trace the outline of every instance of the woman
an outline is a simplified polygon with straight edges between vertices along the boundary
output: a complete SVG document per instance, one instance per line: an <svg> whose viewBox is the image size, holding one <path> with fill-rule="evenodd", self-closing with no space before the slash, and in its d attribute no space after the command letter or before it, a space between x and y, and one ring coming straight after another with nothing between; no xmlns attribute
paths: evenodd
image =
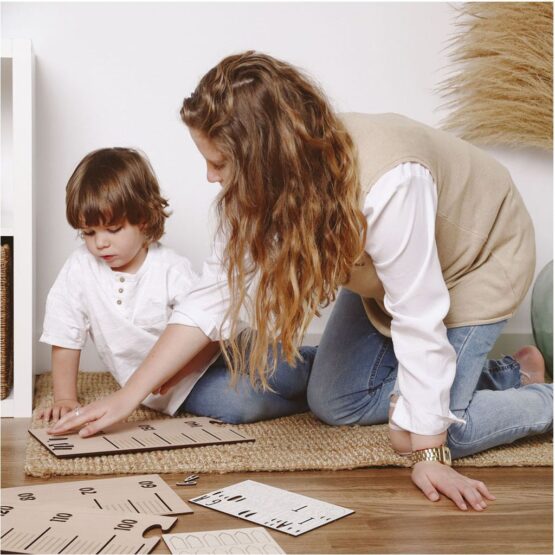
<svg viewBox="0 0 555 555"><path fill-rule="evenodd" d="M150 391L171 386L187 372L187 364L213 340L226 340L225 356L231 372L209 370L184 404L184 409L237 422L277 416L292 411L266 396L301 390L306 380L309 408L329 424L373 424L389 420L393 448L413 457L412 481L433 501L443 492L461 508L483 509L492 497L484 484L463 476L450 467L449 447L455 456L463 456L552 428L552 387L542 383L543 360L532 348L500 361L486 361L489 350L530 286L534 268L534 239L531 221L507 171L488 155L459 139L397 115L335 115L320 90L296 68L263 54L248 52L224 59L203 77L194 93L184 101L181 114L201 155L206 159L208 181L220 183L218 249L206 264L200 284L179 309L194 325L171 324L125 388L59 421L55 434L87 423L80 433L86 437L129 415ZM309 374L290 369L299 357L297 346L313 316L333 299L342 286ZM521 361L527 361L528 385L521 387ZM240 378L238 390L227 387ZM256 333L244 329L245 320Z"/></svg>

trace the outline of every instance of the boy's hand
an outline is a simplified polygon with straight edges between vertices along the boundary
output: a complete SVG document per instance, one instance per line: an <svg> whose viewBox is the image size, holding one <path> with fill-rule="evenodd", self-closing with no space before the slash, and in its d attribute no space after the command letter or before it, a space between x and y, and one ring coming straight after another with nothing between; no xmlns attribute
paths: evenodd
<svg viewBox="0 0 555 555"><path fill-rule="evenodd" d="M484 483L465 477L449 466L433 461L422 461L415 464L412 470L412 480L432 502L440 499L439 492L450 498L460 510L467 510L467 503L477 511L481 511L487 507L486 499L495 501L495 497L490 493Z"/></svg>
<svg viewBox="0 0 555 555"><path fill-rule="evenodd" d="M79 434L82 437L88 437L108 428L111 425L123 420L132 413L134 409L138 406L139 402L135 402L125 389L121 389L106 397L83 407L78 407L64 416L52 427L46 431L52 435L61 435L74 430L80 429Z"/></svg>
<svg viewBox="0 0 555 555"><path fill-rule="evenodd" d="M76 399L62 399L56 402L50 407L42 409L38 414L38 418L47 422L51 421L56 422L66 414L80 406L80 402Z"/></svg>

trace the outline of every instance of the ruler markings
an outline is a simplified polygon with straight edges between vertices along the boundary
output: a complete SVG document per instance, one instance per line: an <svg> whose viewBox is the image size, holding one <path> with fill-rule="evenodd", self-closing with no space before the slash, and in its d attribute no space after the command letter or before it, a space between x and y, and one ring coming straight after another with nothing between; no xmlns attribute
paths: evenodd
<svg viewBox="0 0 555 555"><path fill-rule="evenodd" d="M25 532L18 532L12 539L12 543L13 547L22 545L33 535Z"/></svg>
<svg viewBox="0 0 555 555"><path fill-rule="evenodd" d="M89 554L92 553L94 548L99 545L98 541L91 541L89 540L88 542L84 541L82 551Z"/></svg>
<svg viewBox="0 0 555 555"><path fill-rule="evenodd" d="M101 437L117 449L119 450L120 449L119 446L114 443L110 440L104 436Z"/></svg>
<svg viewBox="0 0 555 555"><path fill-rule="evenodd" d="M135 555L141 552L141 549L145 546L144 542L137 550L136 552L135 550Z"/></svg>
<svg viewBox="0 0 555 555"><path fill-rule="evenodd" d="M63 553L63 551L69 547L79 536L77 535L72 539L65 545L64 546L58 553L59 554Z"/></svg>
<svg viewBox="0 0 555 555"><path fill-rule="evenodd" d="M41 542L40 545L41 550L44 552L52 546L51 544L53 544L57 543L60 538L53 535L49 536L45 536L44 541Z"/></svg>
<svg viewBox="0 0 555 555"><path fill-rule="evenodd" d="M208 431L203 429L202 431L218 440L218 441L222 441L222 439L214 434Z"/></svg>
<svg viewBox="0 0 555 555"><path fill-rule="evenodd" d="M245 439L245 436L244 436L238 432L237 431L228 429L227 431L226 429L226 431L236 435L244 439Z"/></svg>
<svg viewBox="0 0 555 555"><path fill-rule="evenodd" d="M145 500L144 499L143 504L146 508L149 514L153 514L157 513L159 509L157 503L154 502L150 500Z"/></svg>
<svg viewBox="0 0 555 555"><path fill-rule="evenodd" d="M0 539L4 538L6 536L15 529L12 526L12 528L0 536Z"/></svg>
<svg viewBox="0 0 555 555"><path fill-rule="evenodd" d="M171 507L164 501L164 500L156 491L155 495L163 504L169 511L172 511Z"/></svg>
<svg viewBox="0 0 555 555"><path fill-rule="evenodd" d="M171 445L172 445L172 443L162 436L158 434L155 432L153 432L153 436L154 435L166 443L166 444Z"/></svg>
<svg viewBox="0 0 555 555"><path fill-rule="evenodd" d="M105 549L116 536L117 535L113 535L100 549L100 550L96 552L96 555L100 554L101 553L103 549Z"/></svg>
<svg viewBox="0 0 555 555"><path fill-rule="evenodd" d="M36 542L45 534L52 528L50 527L49 527L41 533L38 537L25 547L25 549L27 549Z"/></svg>
<svg viewBox="0 0 555 555"><path fill-rule="evenodd" d="M191 441L195 443L197 443L197 440L189 436L184 433L181 433L181 435L182 435Z"/></svg>

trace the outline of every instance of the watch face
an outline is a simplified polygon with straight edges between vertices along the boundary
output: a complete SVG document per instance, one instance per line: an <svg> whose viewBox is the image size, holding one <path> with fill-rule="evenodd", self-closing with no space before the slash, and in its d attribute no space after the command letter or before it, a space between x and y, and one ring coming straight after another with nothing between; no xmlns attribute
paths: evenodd
<svg viewBox="0 0 555 555"><path fill-rule="evenodd" d="M451 465L451 454L449 448L445 446L442 446L442 456L443 460L446 464Z"/></svg>

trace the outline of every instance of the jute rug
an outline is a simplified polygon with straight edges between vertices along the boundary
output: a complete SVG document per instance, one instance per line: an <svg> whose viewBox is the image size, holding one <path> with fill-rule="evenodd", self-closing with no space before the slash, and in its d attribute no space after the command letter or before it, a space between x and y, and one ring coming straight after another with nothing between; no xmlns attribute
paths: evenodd
<svg viewBox="0 0 555 555"><path fill-rule="evenodd" d="M372 426L327 426L308 413L238 427L255 438L255 442L103 456L83 457L61 460L53 456L37 441L29 435L25 464L25 474L42 478L57 475L100 475L118 473L183 473L187 472L222 473L245 471L285 471L322 469L335 470L375 466L410 466L407 460L395 454L389 444L386 425ZM552 466L552 437L538 436L455 461L455 466ZM78 383L80 401L84 404L103 397L119 387L108 373L80 373ZM37 375L35 397L36 407L31 427L45 427L44 423L36 419L37 409L48 405L52 401L51 374ZM129 417L130 421L168 417L142 406Z"/></svg>

